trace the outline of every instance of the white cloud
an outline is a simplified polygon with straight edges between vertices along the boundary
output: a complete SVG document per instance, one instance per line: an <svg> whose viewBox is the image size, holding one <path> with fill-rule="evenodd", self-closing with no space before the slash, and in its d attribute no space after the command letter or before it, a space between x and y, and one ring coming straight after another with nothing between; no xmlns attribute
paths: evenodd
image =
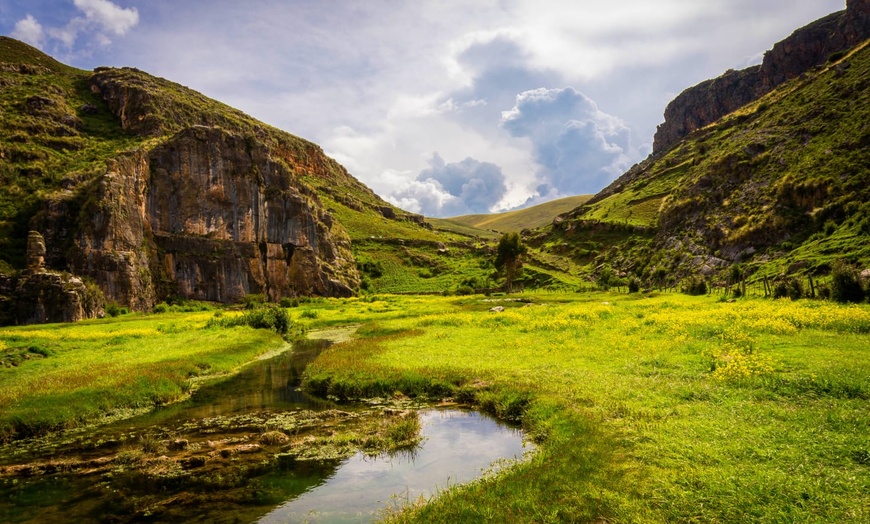
<svg viewBox="0 0 870 524"><path fill-rule="evenodd" d="M420 204L421 211L428 216L448 216L472 213L489 213L500 202L507 192L505 177L500 167L492 163L479 161L470 157L456 163L446 163L436 151L429 163L429 167L421 171L414 182L426 184L441 195L447 194L453 199L444 197L437 208ZM420 184L414 184L414 188L420 188Z"/></svg>
<svg viewBox="0 0 870 524"><path fill-rule="evenodd" d="M75 6L83 12L87 20L116 35L121 36L125 34L131 29L139 23L139 15L136 8L123 8L107 0L74 0Z"/></svg>
<svg viewBox="0 0 870 524"><path fill-rule="evenodd" d="M73 0L74 6L85 16L74 16L64 26L43 28L39 21L29 14L23 19L17 22L12 36L41 47L46 44L46 37L54 42L58 42L67 48L65 54L71 50L84 34L86 43L78 47L85 48L91 46L106 47L112 44L108 34L123 36L139 23L139 14L136 8L123 8L107 0Z"/></svg>
<svg viewBox="0 0 870 524"><path fill-rule="evenodd" d="M517 96L515 107L502 113L502 124L513 136L526 138L531 141L535 159L538 165L538 195L563 196L596 192L623 172L630 164L633 153L631 149L631 131L620 119L601 111L593 100L572 88L559 89L541 88L524 92Z"/></svg>
<svg viewBox="0 0 870 524"><path fill-rule="evenodd" d="M14 29L11 34L12 37L33 45L34 47L41 48L43 43L44 33L42 26L32 15L28 14L25 18L18 21L15 25Z"/></svg>

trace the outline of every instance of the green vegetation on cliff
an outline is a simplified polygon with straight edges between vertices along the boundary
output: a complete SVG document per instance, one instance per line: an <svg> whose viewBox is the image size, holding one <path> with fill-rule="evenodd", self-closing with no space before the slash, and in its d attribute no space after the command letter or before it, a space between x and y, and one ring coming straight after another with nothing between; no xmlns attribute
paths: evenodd
<svg viewBox="0 0 870 524"><path fill-rule="evenodd" d="M532 241L553 252L561 251L577 260L593 260L597 267L610 266L649 285L676 285L681 278L699 274L724 284L733 265L740 263L753 278L772 277L787 273L816 276L828 274L836 259L870 267L870 99L870 46L866 45L784 84L767 95L712 124L693 133L671 149L636 166L586 204L563 216L548 232ZM623 232L614 238L596 241L597 249L586 244L604 230Z"/></svg>

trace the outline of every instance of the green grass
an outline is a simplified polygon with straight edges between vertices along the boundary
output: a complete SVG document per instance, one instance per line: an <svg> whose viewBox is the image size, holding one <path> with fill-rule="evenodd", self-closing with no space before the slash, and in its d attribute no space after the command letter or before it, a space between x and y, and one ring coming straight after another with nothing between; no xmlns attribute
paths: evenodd
<svg viewBox="0 0 870 524"><path fill-rule="evenodd" d="M213 312L171 313L149 316L130 315L78 323L0 328L0 351L4 364L0 369L0 440L36 434L92 422L115 410L149 407L177 400L190 392L191 378L230 372L259 355L285 343L274 331L241 327L229 329L204 328Z"/></svg>
<svg viewBox="0 0 870 524"><path fill-rule="evenodd" d="M557 215L573 210L590 199L592 195L577 195L547 202L530 207L501 213L467 215L441 219L427 219L438 228L453 231L472 236L481 236L485 238L497 238L498 233L513 232L518 232L524 229L533 229L550 224Z"/></svg>
<svg viewBox="0 0 870 524"><path fill-rule="evenodd" d="M540 452L529 462L467 486L448 489L433 502L394 516L395 521L446 522L522 521L633 522L855 522L870 519L870 471L868 467L870 411L870 308L838 306L829 303L750 300L724 304L706 296L531 295L532 305L504 301L505 313L489 313L492 304L481 297L393 299L367 313L364 301L341 304L348 321L368 321L361 331L366 338L334 347L322 355L306 372L307 386L320 393L347 397L388 394L397 390L411 395L450 396L473 401L505 418L520 417L531 438L540 443Z"/></svg>
<svg viewBox="0 0 870 524"><path fill-rule="evenodd" d="M439 251L438 244L425 244L409 242L405 245L383 242L378 239L354 243L354 253L357 260L371 263L377 267L377 271L363 271L363 275L370 283L368 291L376 293L434 293L449 292L464 284L471 283L471 287L482 288L496 285L495 281L487 279L494 271L484 252L474 247L453 246L444 251Z"/></svg>
<svg viewBox="0 0 870 524"><path fill-rule="evenodd" d="M632 275L646 286L659 286L661 274L670 275L672 287L682 278L700 273L710 256L723 260L714 279L724 281L733 263L741 263L748 272L770 277L785 273L827 275L834 260L844 260L862 267L870 267L870 191L870 130L865 126L870 116L866 85L870 82L870 46L866 42L852 51L844 62L827 64L789 81L758 100L687 136L682 142L635 167L562 224L553 227L541 243L559 248L564 241L576 248L560 251L594 268L610 265L620 273ZM601 259L591 255L587 237L595 234L600 223L642 226L642 233L625 235L623 242L608 242L598 250ZM642 237L638 249L625 246L629 237ZM653 232L651 245L645 232Z"/></svg>

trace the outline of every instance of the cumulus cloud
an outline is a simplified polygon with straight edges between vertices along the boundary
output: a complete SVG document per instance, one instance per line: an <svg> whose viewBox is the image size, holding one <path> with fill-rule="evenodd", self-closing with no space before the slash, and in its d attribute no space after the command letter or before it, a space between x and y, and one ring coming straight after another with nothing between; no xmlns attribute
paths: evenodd
<svg viewBox="0 0 870 524"><path fill-rule="evenodd" d="M503 198L507 191L504 175L500 167L492 163L479 161L470 157L456 163L446 163L436 151L429 163L430 167L421 171L415 179L404 184L389 196L390 200L401 208L435 217L453 216L472 213L488 213Z"/></svg>
<svg viewBox="0 0 870 524"><path fill-rule="evenodd" d="M15 25L14 29L11 34L12 37L30 44L36 47L41 47L43 42L44 32L41 25L32 15L28 14L24 19L18 21Z"/></svg>
<svg viewBox="0 0 870 524"><path fill-rule="evenodd" d="M129 30L138 24L139 18L138 12L136 8L123 8L115 4L108 0L74 0L75 6L85 14L85 20L98 26L104 30L119 36L126 34Z"/></svg>
<svg viewBox="0 0 870 524"><path fill-rule="evenodd" d="M516 97L516 104L511 110L502 112L502 126L515 137L527 138L531 142L534 158L538 166L538 195L552 197L596 192L623 172L629 166L631 153L631 132L621 119L601 111L593 100L571 87L558 89L540 88L523 92Z"/></svg>
<svg viewBox="0 0 870 524"><path fill-rule="evenodd" d="M123 36L139 23L139 14L136 8L123 8L108 0L72 0L75 6L81 14L72 18L65 26L43 28L39 21L29 14L23 19L17 22L12 36L42 48L46 42L46 37L51 41L60 43L68 48L72 48L83 34L87 39L85 47L89 45L106 46L112 43L108 35Z"/></svg>

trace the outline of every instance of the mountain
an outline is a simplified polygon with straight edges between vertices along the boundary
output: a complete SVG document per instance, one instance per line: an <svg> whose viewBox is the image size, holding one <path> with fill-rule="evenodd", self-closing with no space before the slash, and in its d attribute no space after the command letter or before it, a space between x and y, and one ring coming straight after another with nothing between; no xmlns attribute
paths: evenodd
<svg viewBox="0 0 870 524"><path fill-rule="evenodd" d="M533 206L500 213L465 215L440 219L432 218L426 218L435 228L471 236L478 236L486 238L497 238L504 232L519 232L525 229L534 229L549 224L554 216L570 211L589 200L593 195L579 195L554 200Z"/></svg>
<svg viewBox="0 0 870 524"><path fill-rule="evenodd" d="M47 279L69 288L70 279L94 283L109 301L138 310L149 310L156 302L173 298L234 302L249 294L262 294L273 300L300 295L347 296L357 292L361 280L350 242L371 236L371 232L438 243L444 238L431 232L421 216L404 212L381 199L314 144L274 128L185 87L132 68L99 68L91 72L68 67L22 42L0 36L0 308L0 317L19 322L73 319L95 315L98 308L84 312L82 295L66 304L23 306L23 296L47 296ZM28 250L29 230L40 234ZM54 317L45 311L69 310L74 312ZM63 292L53 293L65 301Z"/></svg>
<svg viewBox="0 0 870 524"><path fill-rule="evenodd" d="M529 238L529 242L547 252L562 254L588 264L599 278L610 273L636 279L647 286L673 286L686 277L699 276L725 283L736 274L753 274L758 278L786 275L826 275L838 259L870 268L870 41L864 41L848 51L838 52L822 65L815 66L706 126L697 128L672 146L637 165L582 206L555 219L553 225ZM823 26L842 28L843 14L821 20ZM867 2L849 2L850 9L866 9ZM840 37L822 31L823 43Z"/></svg>
<svg viewBox="0 0 870 524"><path fill-rule="evenodd" d="M870 37L870 0L848 0L846 10L829 15L798 30L765 53L762 64L739 71L730 70L716 79L708 80L683 92L665 108L665 122L659 126L654 138L653 154L661 154L688 134L711 123L769 92L787 80L798 77L814 67L825 64L831 57L855 46Z"/></svg>

